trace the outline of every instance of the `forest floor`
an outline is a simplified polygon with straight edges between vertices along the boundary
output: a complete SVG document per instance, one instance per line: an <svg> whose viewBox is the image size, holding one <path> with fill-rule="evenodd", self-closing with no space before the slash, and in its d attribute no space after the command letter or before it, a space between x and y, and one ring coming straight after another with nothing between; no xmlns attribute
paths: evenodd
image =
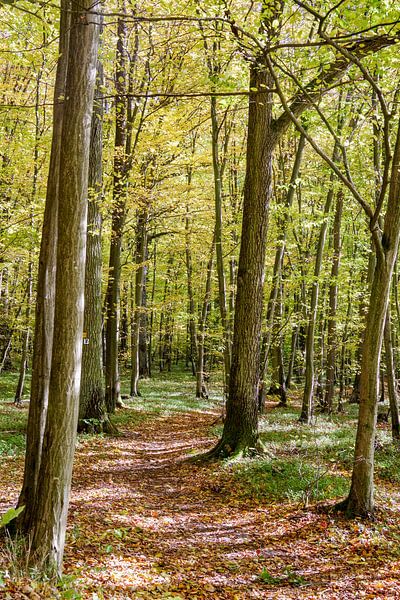
<svg viewBox="0 0 400 600"><path fill-rule="evenodd" d="M398 487L386 481L379 485L379 511L375 522L349 521L321 509L310 490L327 474L324 466L317 481L303 474L301 496L294 492L283 500L276 488L267 494L254 487L254 482L266 477L283 477L290 487L290 477L285 470L285 453L297 470L298 448L286 445L277 462L251 476L251 461L239 466L234 463L202 465L185 460L190 456L210 448L217 438L215 424L221 411L217 405L193 402L190 408L175 391L174 406L163 406L153 398L141 399L138 406L121 412L119 418L120 435L116 437L81 436L77 447L65 558L65 575L58 587L22 576L18 569L18 550L9 543L0 545L0 597L12 600L51 598L90 599L241 600L256 598L299 599L400 598L400 495ZM23 452L15 452L2 458L0 485L0 514L15 503L20 488L23 466ZM8 404L0 405L3 414L13 416L17 428L27 409L17 409ZM332 506L335 501L328 495L325 505ZM266 419L275 411L269 406ZM292 427L300 436L298 424ZM16 562L10 566L10 557Z"/></svg>

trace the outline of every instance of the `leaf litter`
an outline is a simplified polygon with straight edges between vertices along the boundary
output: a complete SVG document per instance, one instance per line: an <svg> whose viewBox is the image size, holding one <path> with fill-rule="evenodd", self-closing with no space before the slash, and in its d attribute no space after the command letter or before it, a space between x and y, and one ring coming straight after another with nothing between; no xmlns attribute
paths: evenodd
<svg viewBox="0 0 400 600"><path fill-rule="evenodd" d="M397 488L387 489L380 500L383 507L375 523L350 522L310 505L306 510L294 503L267 502L241 495L231 472L219 464L203 465L185 461L193 451L200 452L209 448L215 440L207 435L214 418L210 413L192 412L148 419L125 428L123 435L116 437L88 437L81 440L77 448L64 563L65 582L56 588L25 577L10 577L7 562L11 557L4 547L0 547L0 598L11 599L64 598L97 600L160 599L168 600L320 599L400 599L400 498ZM0 486L0 508L2 512L16 501L22 477L23 457L7 457Z"/></svg>

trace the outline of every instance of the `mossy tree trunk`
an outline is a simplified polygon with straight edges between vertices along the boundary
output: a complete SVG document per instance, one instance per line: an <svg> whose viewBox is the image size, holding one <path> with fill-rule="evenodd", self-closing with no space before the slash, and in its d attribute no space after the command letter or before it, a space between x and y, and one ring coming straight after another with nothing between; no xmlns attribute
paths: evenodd
<svg viewBox="0 0 400 600"><path fill-rule="evenodd" d="M57 223L59 188L59 177L61 142L64 106L60 99L64 97L68 65L70 21L69 0L61 0L59 54L54 93L53 130L42 232L39 260L33 348L31 390L28 417L25 459L23 483L18 502L18 506L32 506L36 496L37 483L41 461L44 430L46 421L49 392L50 373L53 338L56 265ZM18 528L26 534L30 527L30 510L24 510L18 520Z"/></svg>

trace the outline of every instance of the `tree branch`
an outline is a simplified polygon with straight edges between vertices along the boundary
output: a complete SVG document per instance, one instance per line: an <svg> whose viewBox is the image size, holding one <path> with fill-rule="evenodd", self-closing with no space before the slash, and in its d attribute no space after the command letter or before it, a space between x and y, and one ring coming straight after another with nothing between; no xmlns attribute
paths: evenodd
<svg viewBox="0 0 400 600"><path fill-rule="evenodd" d="M346 55L341 55L334 60L331 64L304 87L304 90L299 92L292 100L289 106L289 112L285 111L274 121L274 131L279 138L287 129L292 121L290 112L296 119L315 102L319 100L326 92L329 87L333 84L339 81L354 62L359 60L382 49L395 44L399 42L399 34L394 35L378 35L351 43L346 45Z"/></svg>

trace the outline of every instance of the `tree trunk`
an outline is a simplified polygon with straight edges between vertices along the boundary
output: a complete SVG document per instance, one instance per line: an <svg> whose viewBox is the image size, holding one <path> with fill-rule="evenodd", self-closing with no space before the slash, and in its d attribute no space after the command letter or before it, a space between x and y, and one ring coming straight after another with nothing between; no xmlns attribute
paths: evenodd
<svg viewBox="0 0 400 600"><path fill-rule="evenodd" d="M364 330L356 352L356 359L358 366L354 379L353 388L349 399L349 403L359 403L360 397L361 363L362 352L365 334L365 330ZM370 292L372 285L376 263L376 254L373 247L368 260L367 279L368 291ZM363 294L361 299L359 311L362 319L366 322L368 311L366 304L366 295Z"/></svg>
<svg viewBox="0 0 400 600"><path fill-rule="evenodd" d="M70 26L69 0L61 0L59 53L54 94L53 129L46 197L39 260L33 347L31 390L29 408L24 473L22 488L18 502L19 506L33 506L36 495L37 484L42 454L43 438L47 412L54 324L54 308L56 265L57 223L59 188L59 174L64 105L60 100L65 97L65 89L68 66L69 38ZM18 520L18 527L27 534L29 527L30 510L24 510Z"/></svg>
<svg viewBox="0 0 400 600"><path fill-rule="evenodd" d="M263 379L268 361L268 357L271 341L271 337L274 319L276 301L280 284L283 260L286 244L287 226L290 215L290 209L293 203L297 186L297 181L299 177L302 159L306 141L304 134L300 136L291 175L289 188L284 203L285 209L284 216L279 223L279 234L276 246L274 266L272 280L272 285L267 306L266 332L263 337L261 367L260 377Z"/></svg>
<svg viewBox="0 0 400 600"><path fill-rule="evenodd" d="M100 204L102 197L102 135L103 103L100 98L103 84L103 71L102 64L98 60L97 69L97 81L96 96L92 118L90 144L88 182L89 196L85 280L85 296L81 382L78 430L98 433L115 431L109 420L105 403L105 392L103 370L102 339L102 246L101 242L102 220L100 209Z"/></svg>
<svg viewBox="0 0 400 600"><path fill-rule="evenodd" d="M206 284L201 314L199 320L197 336L197 357L196 366L197 370L196 375L196 397L201 398L208 398L207 378L205 371L205 338L207 317L210 305L212 279L215 244L215 231L214 231L209 260L207 266Z"/></svg>
<svg viewBox="0 0 400 600"><path fill-rule="evenodd" d="M330 414L333 409L333 404L335 381L335 370L337 346L336 319L338 291L338 279L340 262L341 242L341 223L343 204L343 191L339 190L337 194L335 215L333 229L333 253L330 282L329 287L329 310L328 317L327 358L326 383L324 403L324 410Z"/></svg>
<svg viewBox="0 0 400 600"><path fill-rule="evenodd" d="M328 226L328 219L334 195L333 184L335 178L332 172L330 179L330 188L328 192L324 208L323 217L319 235L316 253L311 294L310 311L308 317L305 353L305 385L301 412L299 421L306 424L310 424L312 419L314 407L314 394L315 378L314 355L315 333L317 322L319 295L319 278L321 273L323 256ZM335 144L333 155L333 163L337 160L339 147Z"/></svg>
<svg viewBox="0 0 400 600"><path fill-rule="evenodd" d="M400 227L400 204L398 200L400 192L400 122L398 127L392 167L388 200L382 237L378 229L373 229L372 233L377 259L373 278L362 353L360 385L360 406L351 486L348 498L337 506L350 516L370 516L374 511L374 446L376 429L377 407L379 388L379 369L384 328L390 294L390 286L399 243Z"/></svg>
<svg viewBox="0 0 400 600"><path fill-rule="evenodd" d="M145 281L145 260L147 252L147 230L148 210L145 208L139 212L137 219L136 236L136 245L135 260L136 264L135 281L135 307L133 315L131 334L131 360L132 364L131 371L131 386L130 393L131 397L140 396L138 385L140 371L139 352L140 330L142 311L143 290Z"/></svg>
<svg viewBox="0 0 400 600"><path fill-rule="evenodd" d="M59 179L59 197L63 199L58 208L57 263L63 267L57 270L54 318L54 333L49 390L49 398L40 469L34 503L25 507L25 511L30 514L30 565L44 571L61 573L78 415L82 349L84 281L86 250L88 164L89 159L90 129L96 74L97 51L100 25L99 16L93 13L98 5L87 1L78 5L74 0L71 4L71 22L67 77L61 143Z"/></svg>
<svg viewBox="0 0 400 600"><path fill-rule="evenodd" d="M225 385L225 391L229 391L229 383L231 360L231 335L228 316L225 271L223 257L223 225L222 202L222 171L219 156L219 129L217 113L216 97L214 95L211 99L212 150L212 159L214 178L215 220L215 232L216 264L218 283L218 292L219 306L223 331L224 347L223 351L224 363Z"/></svg>
<svg viewBox="0 0 400 600"><path fill-rule="evenodd" d="M191 248L191 237L189 211L188 205L186 208L185 227L185 254L186 260L187 282L189 317L188 330L189 328L189 358L193 375L195 375L198 370L196 364L198 356L197 347L197 338L195 314L195 304L193 286L193 270ZM188 187L191 182L191 178L188 177Z"/></svg>
<svg viewBox="0 0 400 600"><path fill-rule="evenodd" d="M397 386L393 350L391 323L390 305L389 303L385 323L384 336L386 371L388 386L388 391L391 417L392 437L394 442L400 440L400 420L397 393Z"/></svg>
<svg viewBox="0 0 400 600"><path fill-rule="evenodd" d="M30 258L28 267L27 298L27 306L25 315L26 323L26 329L24 333L23 339L20 368L19 377L14 400L16 404L20 404L23 396L28 359L31 330L31 307L33 292L33 264L34 244L32 244L29 253ZM39 103L40 101L40 87L43 71L44 61L36 77L35 119L35 142L33 158L34 166L31 197L30 222L32 229L34 224L34 206L36 201L37 191L37 185L39 173L39 145L41 134L40 111Z"/></svg>
<svg viewBox="0 0 400 600"><path fill-rule="evenodd" d="M124 17L118 19L118 36L116 58L116 116L113 191L113 205L108 280L105 303L106 307L105 362L105 390L107 411L112 414L120 400L120 382L118 360L120 300L121 259L122 239L126 213L126 161L125 150L127 130L127 102L126 98L127 88L127 75L126 71L127 55L126 47L127 39L127 27Z"/></svg>
<svg viewBox="0 0 400 600"><path fill-rule="evenodd" d="M30 261L28 268L28 278L26 294L26 301L27 303L25 316L26 324L26 328L23 337L23 341L20 366L19 376L14 399L15 404L21 404L24 390L24 389L29 350L31 305L33 289L33 263Z"/></svg>
<svg viewBox="0 0 400 600"><path fill-rule="evenodd" d="M272 187L272 162L275 139L271 117L272 102L271 95L267 90L272 86L267 69L260 63L251 65L246 172L244 191L242 235L238 268L237 289L229 395L226 407L226 416L222 437L216 447L209 453L209 457L218 457L241 453L255 452L260 446L258 435L258 407L257 398L260 364L260 339L264 277L264 268L269 209Z"/></svg>

